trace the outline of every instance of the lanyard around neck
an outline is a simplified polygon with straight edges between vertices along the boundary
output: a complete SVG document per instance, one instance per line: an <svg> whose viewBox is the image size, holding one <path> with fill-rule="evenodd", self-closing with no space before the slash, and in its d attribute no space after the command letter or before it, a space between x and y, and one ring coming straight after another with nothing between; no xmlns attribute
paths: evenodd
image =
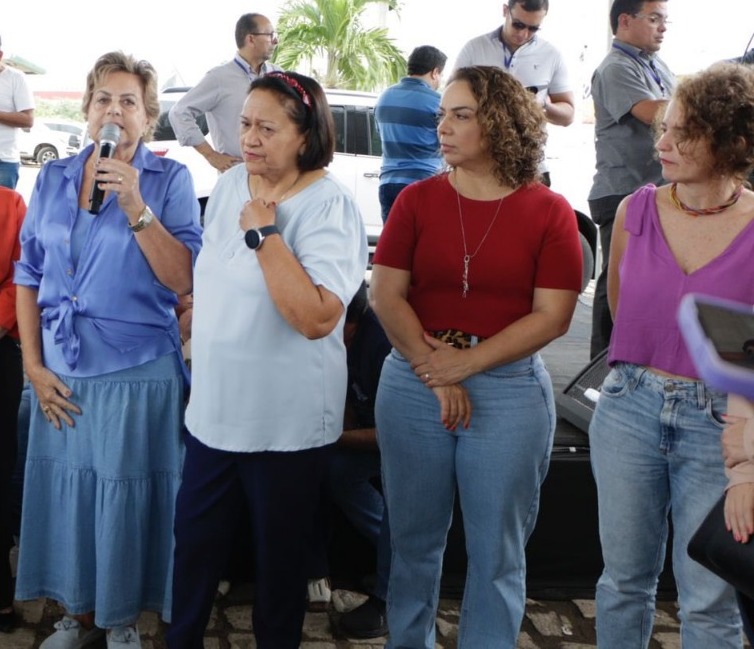
<svg viewBox="0 0 754 649"><path fill-rule="evenodd" d="M657 69L654 65L652 60L647 61L630 50L617 43L613 43L612 47L624 53L642 65L644 69L648 72L659 88L664 96L666 95L666 89L661 77Z"/></svg>
<svg viewBox="0 0 754 649"><path fill-rule="evenodd" d="M251 69L244 66L237 58L233 58L235 63L245 73L251 83L255 80L255 76L252 74Z"/></svg>

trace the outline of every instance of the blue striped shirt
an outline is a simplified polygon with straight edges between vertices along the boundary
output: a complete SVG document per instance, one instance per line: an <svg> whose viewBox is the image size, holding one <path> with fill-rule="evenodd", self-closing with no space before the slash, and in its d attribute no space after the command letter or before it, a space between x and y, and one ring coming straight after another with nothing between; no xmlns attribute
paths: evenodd
<svg viewBox="0 0 754 649"><path fill-rule="evenodd" d="M380 178L380 184L396 183L407 184L432 176L442 168L442 161L436 129L436 116L439 108L440 94L429 86L424 80L414 77L405 77L398 83L386 89L379 97L375 107L375 116L382 143L382 162Z"/></svg>

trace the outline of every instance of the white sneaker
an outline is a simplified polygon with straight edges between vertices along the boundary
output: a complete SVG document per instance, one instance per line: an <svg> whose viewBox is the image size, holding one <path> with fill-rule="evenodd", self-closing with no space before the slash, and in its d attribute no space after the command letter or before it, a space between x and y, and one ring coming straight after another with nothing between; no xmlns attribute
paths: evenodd
<svg viewBox="0 0 754 649"><path fill-rule="evenodd" d="M220 580L217 587L216 592L216 598L225 597L229 592L231 588L231 582L228 580Z"/></svg>
<svg viewBox="0 0 754 649"><path fill-rule="evenodd" d="M87 630L82 627L78 621L68 616L64 616L62 619L54 624L56 631L40 644L40 649L80 649L89 645L100 639L105 632L104 630L95 626L91 629Z"/></svg>
<svg viewBox="0 0 754 649"><path fill-rule="evenodd" d="M133 624L128 626L115 627L107 632L107 649L122 649L126 647L129 649L140 649L141 645L140 638L137 627Z"/></svg>
<svg viewBox="0 0 754 649"><path fill-rule="evenodd" d="M328 578L317 579L309 580L307 586L308 600L309 604L308 607L309 611L321 612L328 610L332 595Z"/></svg>

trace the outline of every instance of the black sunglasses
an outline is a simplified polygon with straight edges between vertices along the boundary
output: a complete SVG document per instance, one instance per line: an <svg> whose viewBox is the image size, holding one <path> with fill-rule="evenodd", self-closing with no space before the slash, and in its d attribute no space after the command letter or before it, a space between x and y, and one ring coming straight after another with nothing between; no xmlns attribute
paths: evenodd
<svg viewBox="0 0 754 649"><path fill-rule="evenodd" d="M512 14L509 14L511 18L511 24L514 29L518 31L522 31L527 30L529 33L534 34L539 31L541 27L537 25L529 25L513 17Z"/></svg>

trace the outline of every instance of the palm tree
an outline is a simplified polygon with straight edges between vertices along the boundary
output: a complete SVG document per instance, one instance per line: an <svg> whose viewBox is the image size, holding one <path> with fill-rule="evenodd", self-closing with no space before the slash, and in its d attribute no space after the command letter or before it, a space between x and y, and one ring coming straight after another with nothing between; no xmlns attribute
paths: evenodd
<svg viewBox="0 0 754 649"><path fill-rule="evenodd" d="M363 15L368 5L379 3L386 4L389 9L398 11L398 0L290 0L283 8L278 21L278 29L282 37L272 60L285 69L295 70L305 63L313 69L312 73L325 87L354 89L371 91L396 82L406 73L406 62L404 56L388 36L385 28L364 29ZM326 66L324 72L315 69L318 64Z"/></svg>

